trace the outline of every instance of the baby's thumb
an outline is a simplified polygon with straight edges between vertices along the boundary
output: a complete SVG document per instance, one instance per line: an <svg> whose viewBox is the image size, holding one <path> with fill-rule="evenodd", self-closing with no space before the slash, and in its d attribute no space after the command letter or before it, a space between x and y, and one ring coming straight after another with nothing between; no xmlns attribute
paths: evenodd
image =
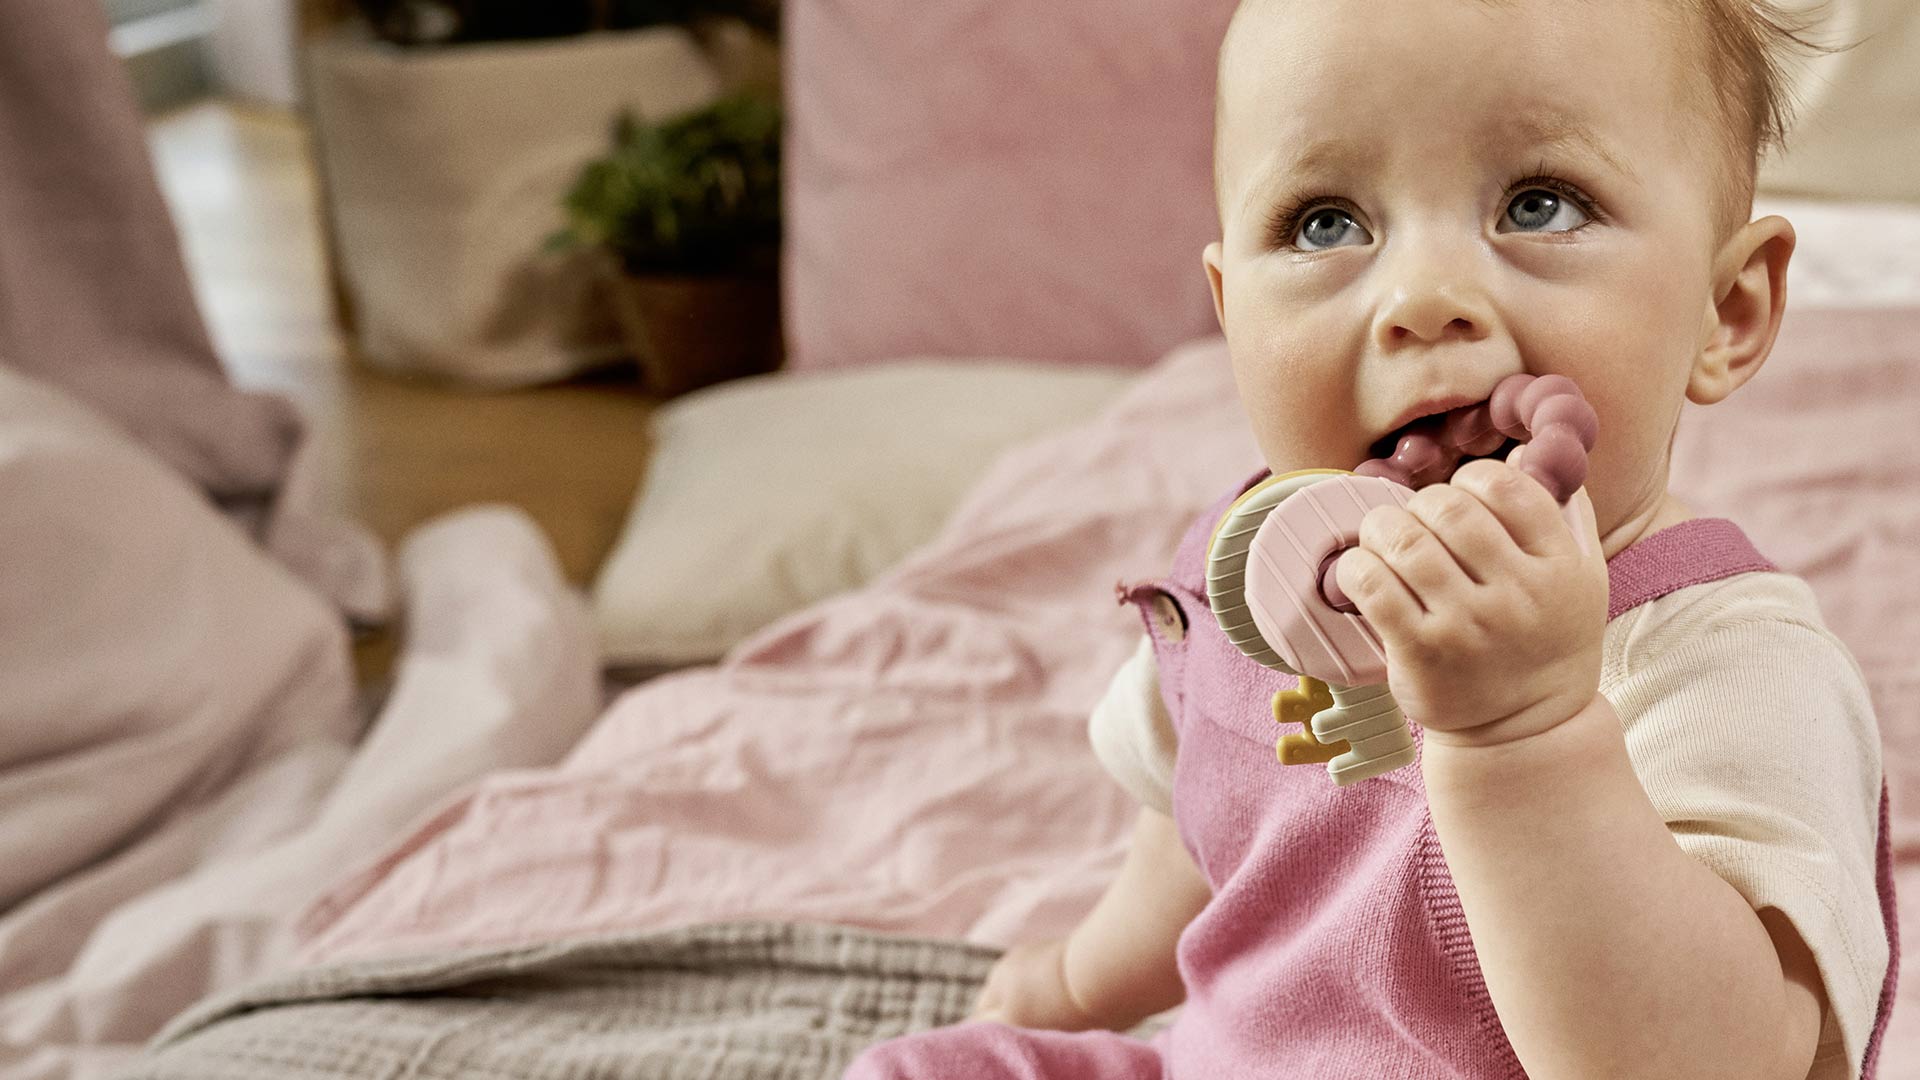
<svg viewBox="0 0 1920 1080"><path fill-rule="evenodd" d="M1601 549L1597 526L1597 517L1586 488L1582 486L1572 494L1563 509L1563 516L1570 528L1583 557L1591 558Z"/></svg>

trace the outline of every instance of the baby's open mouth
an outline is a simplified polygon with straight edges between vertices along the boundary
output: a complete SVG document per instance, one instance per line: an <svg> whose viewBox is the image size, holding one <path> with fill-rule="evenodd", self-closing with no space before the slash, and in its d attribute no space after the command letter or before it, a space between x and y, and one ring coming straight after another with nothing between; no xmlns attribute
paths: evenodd
<svg viewBox="0 0 1920 1080"><path fill-rule="evenodd" d="M1522 441L1526 447L1518 467L1543 485L1563 505L1585 482L1591 453L1598 436L1598 416L1576 384L1565 376L1518 373L1502 379L1487 400L1416 419L1376 441L1372 449L1376 456L1355 467L1356 474L1385 478L1415 489L1449 480L1466 461L1509 455Z"/></svg>
<svg viewBox="0 0 1920 1080"><path fill-rule="evenodd" d="M1418 418L1379 438L1370 448L1371 458L1354 469L1355 473L1387 477L1414 489L1446 481L1469 461L1485 458L1504 459L1520 442L1501 433L1493 424L1489 400Z"/></svg>

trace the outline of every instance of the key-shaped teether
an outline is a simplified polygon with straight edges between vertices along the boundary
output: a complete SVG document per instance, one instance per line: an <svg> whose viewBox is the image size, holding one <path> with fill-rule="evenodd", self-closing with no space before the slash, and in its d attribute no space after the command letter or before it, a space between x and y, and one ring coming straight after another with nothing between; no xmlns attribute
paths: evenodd
<svg viewBox="0 0 1920 1080"><path fill-rule="evenodd" d="M1328 763L1329 774L1340 784L1412 763L1416 754L1403 713L1385 686L1333 687L1309 676L1301 676L1297 688L1275 694L1273 701L1275 720L1284 725L1301 724L1304 731L1282 735L1275 748L1282 765Z"/></svg>
<svg viewBox="0 0 1920 1080"><path fill-rule="evenodd" d="M1275 696L1276 720L1300 723L1316 679L1325 683L1333 705L1311 712L1311 734L1285 735L1276 747L1283 764L1325 760L1335 781L1342 785L1406 765L1416 753L1405 719L1387 689L1385 648L1337 585L1338 558L1357 544L1360 521L1376 506L1408 503L1414 488L1448 480L1465 458L1494 452L1511 437L1524 443L1508 460L1543 484L1562 506L1577 537L1585 537L1569 501L1584 481L1598 426L1594 412L1570 378L1521 374L1502 380L1488 401L1421 422L1399 439L1390 458L1367 461L1350 474L1339 470L1308 470L1273 477L1245 493L1225 514L1210 543L1207 581L1210 605L1223 632L1241 651L1265 666L1303 677L1302 688Z"/></svg>

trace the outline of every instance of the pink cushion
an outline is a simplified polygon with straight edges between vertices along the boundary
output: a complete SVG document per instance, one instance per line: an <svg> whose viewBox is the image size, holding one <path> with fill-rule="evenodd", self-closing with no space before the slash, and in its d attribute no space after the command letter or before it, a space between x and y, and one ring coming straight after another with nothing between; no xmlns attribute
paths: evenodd
<svg viewBox="0 0 1920 1080"><path fill-rule="evenodd" d="M1211 192L1212 98L1217 47L1234 4L1229 0L1173 4L1160 0L980 0L916 6L891 0L790 0L787 5L789 134L787 150L787 323L790 367L806 369L841 367L911 355L994 356L1141 367L1215 325L1199 255L1219 233Z"/></svg>

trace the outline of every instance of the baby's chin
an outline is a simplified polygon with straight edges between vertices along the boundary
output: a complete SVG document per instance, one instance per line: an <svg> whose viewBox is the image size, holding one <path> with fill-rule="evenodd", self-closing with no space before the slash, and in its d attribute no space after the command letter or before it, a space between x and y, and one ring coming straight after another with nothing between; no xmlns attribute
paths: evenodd
<svg viewBox="0 0 1920 1080"><path fill-rule="evenodd" d="M1336 457L1326 457L1310 462L1302 460L1279 459L1269 456L1266 460L1266 466L1270 473L1277 476L1296 472L1334 470L1345 472L1352 472L1369 458L1363 454L1359 456L1343 455Z"/></svg>

